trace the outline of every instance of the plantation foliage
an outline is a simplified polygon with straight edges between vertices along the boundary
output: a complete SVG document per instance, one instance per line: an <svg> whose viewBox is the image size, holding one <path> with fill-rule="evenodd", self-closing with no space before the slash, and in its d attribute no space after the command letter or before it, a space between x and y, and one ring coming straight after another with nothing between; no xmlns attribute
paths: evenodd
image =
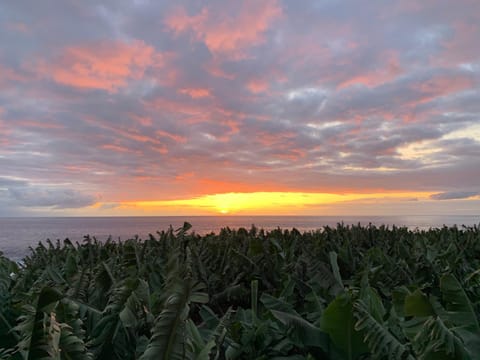
<svg viewBox="0 0 480 360"><path fill-rule="evenodd" d="M82 243L63 242L39 244L19 266L0 255L0 359L352 359L480 359L480 231L478 227L459 229L455 227L412 232L404 228L345 226L304 233L293 230L258 231L255 227L237 230L223 229L220 233L201 236L189 232L190 225L186 223L181 229L160 232L144 241L137 238L121 242L111 241L101 242L87 236Z"/></svg>

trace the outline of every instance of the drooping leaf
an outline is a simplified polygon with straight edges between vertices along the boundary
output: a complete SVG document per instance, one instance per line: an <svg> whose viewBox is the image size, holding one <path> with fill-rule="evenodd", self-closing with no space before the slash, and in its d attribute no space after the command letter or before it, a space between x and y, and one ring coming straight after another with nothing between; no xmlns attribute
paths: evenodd
<svg viewBox="0 0 480 360"><path fill-rule="evenodd" d="M293 336L300 341L307 347L318 347L326 353L329 353L329 336L319 328L310 323L298 315L275 310L271 310L271 312L280 322L288 327L291 331L290 336Z"/></svg>
<svg viewBox="0 0 480 360"><path fill-rule="evenodd" d="M390 359L402 360L406 359L410 360L414 360L407 345L402 343L390 332L385 324L378 320L378 317L371 313L367 304L366 304L361 300L357 300L354 304L355 314L357 321L355 325L355 329L364 332L364 340L367 344L373 356L378 358L387 357Z"/></svg>
<svg viewBox="0 0 480 360"><path fill-rule="evenodd" d="M355 320L353 313L353 303L351 297L348 293L344 293L331 302L325 310L321 320L321 329L329 335L332 341L341 352L345 355L346 359L351 360L357 359L359 356L368 352L368 348L363 339L364 335L363 331L356 330L354 326Z"/></svg>
<svg viewBox="0 0 480 360"><path fill-rule="evenodd" d="M404 312L405 316L427 317L428 316L434 315L434 311L430 302L426 295L417 289L412 293L407 295L404 300Z"/></svg>
<svg viewBox="0 0 480 360"><path fill-rule="evenodd" d="M173 287L170 295L167 299L164 308L155 321L153 332L146 350L140 359L144 360L157 359L170 359L175 360L189 358L192 356L192 349L186 336L186 322L188 318L190 303L195 302L203 303L208 301L208 296L200 291L201 287L191 285L191 279L187 279L182 283L178 283L177 286Z"/></svg>

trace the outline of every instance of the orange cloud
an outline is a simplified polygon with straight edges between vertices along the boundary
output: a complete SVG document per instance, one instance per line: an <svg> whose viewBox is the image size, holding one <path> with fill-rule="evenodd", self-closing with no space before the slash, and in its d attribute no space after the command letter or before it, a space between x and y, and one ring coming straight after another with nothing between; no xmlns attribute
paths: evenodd
<svg viewBox="0 0 480 360"><path fill-rule="evenodd" d="M192 179L195 175L195 172L186 172L184 173L178 174L175 178L176 181L183 181L188 179Z"/></svg>
<svg viewBox="0 0 480 360"><path fill-rule="evenodd" d="M141 79L147 67L153 65L159 65L163 62L161 55L155 52L154 48L141 41L125 42L114 41L114 42L102 41L80 46L72 46L67 48L50 64L42 64L42 70L57 82L65 85L82 88L99 89L115 92L121 87L125 86L130 79Z"/></svg>
<svg viewBox="0 0 480 360"><path fill-rule="evenodd" d="M195 192L204 195L215 193L242 192L253 192L258 191L259 188L258 184L252 184L240 182L219 180L207 178L202 178L195 183L194 188ZM260 188L269 189L271 192L271 189L276 189L273 184L265 184Z"/></svg>
<svg viewBox="0 0 480 360"><path fill-rule="evenodd" d="M215 54L226 54L236 56L241 56L244 49L262 43L264 40L263 35L273 21L282 15L282 10L277 1L273 0L264 1L260 2L252 0L247 0L243 2L233 3L223 3L224 8L208 8L204 7L197 15L189 16L183 7L179 7L164 20L167 27L176 33L180 33L191 31L196 39L204 42L211 52ZM239 4L238 7L226 9L231 4Z"/></svg>

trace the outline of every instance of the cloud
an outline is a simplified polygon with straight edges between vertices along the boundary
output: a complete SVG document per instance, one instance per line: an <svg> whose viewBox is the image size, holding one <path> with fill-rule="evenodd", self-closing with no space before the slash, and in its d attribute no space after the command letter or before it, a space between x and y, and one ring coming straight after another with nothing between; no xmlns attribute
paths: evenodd
<svg viewBox="0 0 480 360"><path fill-rule="evenodd" d="M81 208L93 205L96 201L94 197L76 192L72 190L59 190L49 189L37 190L29 189L25 191L18 189L9 189L5 202L10 203L13 207L12 211L15 211L17 207L20 207L27 211L34 210L29 208L60 209L64 209ZM5 200L5 194L4 196L2 200Z"/></svg>
<svg viewBox="0 0 480 360"><path fill-rule="evenodd" d="M197 98L210 97L211 95L209 90L208 89L200 88L184 88L179 90L180 93L185 94L195 99Z"/></svg>
<svg viewBox="0 0 480 360"><path fill-rule="evenodd" d="M0 188L3 188L5 191L5 188L16 187L22 187L27 185L28 183L27 181L19 179L5 177L1 177L0 175Z"/></svg>
<svg viewBox="0 0 480 360"><path fill-rule="evenodd" d="M4 177L0 177L0 210L5 207L5 212L9 207L14 214L20 208L24 208L27 212L33 208L68 209L77 208L81 208L93 205L97 202L97 197L65 186L43 185L33 184L24 179L20 179Z"/></svg>
<svg viewBox="0 0 480 360"><path fill-rule="evenodd" d="M216 4L212 6L202 8L196 15L189 15L184 7L177 7L165 20L165 25L176 34L180 34L188 31L192 32L194 38L205 43L209 50L214 54L223 54L240 56L246 48L260 44L264 41L263 34L275 19L281 16L282 12L281 8L276 0L271 0L260 2L256 2L252 0L248 0L237 3L227 4Z"/></svg>
<svg viewBox="0 0 480 360"><path fill-rule="evenodd" d="M475 191L452 191L448 192L444 192L431 195L430 199L437 200L445 200L462 199L466 199L474 197L480 194L479 192Z"/></svg>
<svg viewBox="0 0 480 360"><path fill-rule="evenodd" d="M120 203L104 203L100 205L100 209L103 210L109 210L116 209L122 207L122 204Z"/></svg>
<svg viewBox="0 0 480 360"><path fill-rule="evenodd" d="M1 73L0 82L0 89L10 89L13 85L13 83L18 82L23 82L27 80L23 75L14 69L0 63L0 75Z"/></svg>
<svg viewBox="0 0 480 360"><path fill-rule="evenodd" d="M79 208L93 205L96 201L95 197L90 195L80 193L77 191L70 189L44 188L12 188L8 190L8 196L15 201L15 204L24 207L50 207L58 209Z"/></svg>
<svg viewBox="0 0 480 360"><path fill-rule="evenodd" d="M4 24L27 24L24 32L21 27L9 25L0 35L0 166L3 182L21 179L26 183L3 185L1 207L37 206L45 208L91 204L99 193L105 203L117 204L142 199L183 199L216 192L295 191L322 192L408 191L454 192L458 189L476 189L480 171L480 142L478 124L480 117L480 48L471 45L479 33L478 5L473 1L463 0L456 3L396 1L390 4L327 1L199 2L184 0L177 2L117 2L108 0L99 5L68 2L26 5L21 2L5 2L0 5L0 17Z"/></svg>
<svg viewBox="0 0 480 360"><path fill-rule="evenodd" d="M156 53L153 47L146 44L142 41L137 40L132 42L112 41L98 41L84 45L66 47L61 53L50 62L41 62L39 70L45 76L51 76L57 83L80 88L95 89L101 89L113 92L126 85L129 80L141 79L144 75L147 66L161 66L161 55Z"/></svg>

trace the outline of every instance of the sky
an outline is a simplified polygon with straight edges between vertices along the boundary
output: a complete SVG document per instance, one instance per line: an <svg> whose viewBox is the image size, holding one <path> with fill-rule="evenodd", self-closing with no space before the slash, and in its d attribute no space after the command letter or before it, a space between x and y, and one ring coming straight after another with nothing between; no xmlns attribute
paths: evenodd
<svg viewBox="0 0 480 360"><path fill-rule="evenodd" d="M480 214L480 0L409 0L396 1L320 0L170 1L128 0L90 1L55 0L34 1L18 0L0 2L0 216L220 215L331 215Z"/></svg>

